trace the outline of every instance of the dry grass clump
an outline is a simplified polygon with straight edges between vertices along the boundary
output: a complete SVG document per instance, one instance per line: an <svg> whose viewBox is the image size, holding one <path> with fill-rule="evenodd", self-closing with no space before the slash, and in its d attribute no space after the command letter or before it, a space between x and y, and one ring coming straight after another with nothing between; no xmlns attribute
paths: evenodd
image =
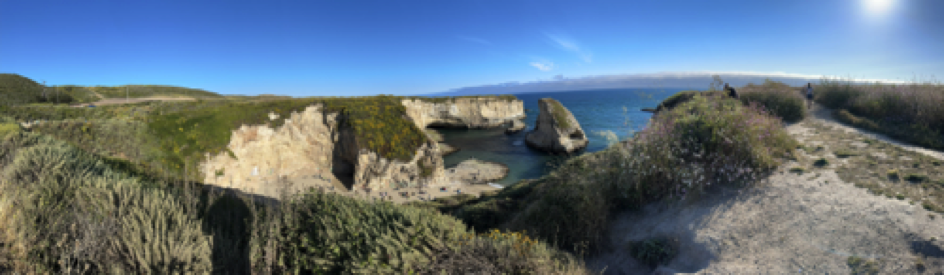
<svg viewBox="0 0 944 275"><path fill-rule="evenodd" d="M837 116L841 121L883 133L922 146L938 149L944 149L944 104L944 86L934 83L884 84L880 83L868 84L856 84L849 81L825 79L816 87L816 101L839 112ZM841 113L840 110L847 110L849 113Z"/></svg>
<svg viewBox="0 0 944 275"><path fill-rule="evenodd" d="M751 83L744 87L739 92L740 100L745 104L750 104L750 102L757 102L772 114L781 118L787 122L796 122L802 120L806 115L805 100L798 90L784 83L767 79L764 83L759 85Z"/></svg>

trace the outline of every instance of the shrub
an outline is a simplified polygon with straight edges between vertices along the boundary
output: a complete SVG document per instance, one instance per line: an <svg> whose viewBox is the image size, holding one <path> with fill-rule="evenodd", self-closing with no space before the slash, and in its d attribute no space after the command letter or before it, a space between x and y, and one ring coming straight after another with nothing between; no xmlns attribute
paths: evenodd
<svg viewBox="0 0 944 275"><path fill-rule="evenodd" d="M798 143L782 129L780 120L769 115L755 103L745 107L737 101L723 97L711 99L695 95L691 101L677 107L667 114L657 116L629 145L628 160L624 160L621 169L628 169L629 183L619 185L623 199L636 204L671 195L682 195L690 191L697 191L713 183L736 182L756 177L760 172L779 166L779 158L791 156Z"/></svg>
<svg viewBox="0 0 944 275"><path fill-rule="evenodd" d="M17 269L26 272L94 272L98 273L126 270L135 273L203 273L209 271L209 239L202 234L194 212L175 196L149 183L139 181L114 169L92 155L49 137L28 133L4 140L0 159L4 159L4 172L0 181L0 198L10 204L19 206L6 213L3 230L16 238L1 241L19 249L12 252L18 263Z"/></svg>
<svg viewBox="0 0 944 275"><path fill-rule="evenodd" d="M674 258L678 254L677 244L674 244L670 239L663 237L658 238L653 238L635 242L631 242L629 246L629 252L631 256L652 268L666 264Z"/></svg>
<svg viewBox="0 0 944 275"><path fill-rule="evenodd" d="M845 158L858 155L854 152L849 150L837 150L835 153L836 156L840 158Z"/></svg>
<svg viewBox="0 0 944 275"><path fill-rule="evenodd" d="M910 174L904 177L905 180L916 183L924 182L924 181L928 180L928 176L924 175L916 174Z"/></svg>
<svg viewBox="0 0 944 275"><path fill-rule="evenodd" d="M879 274L878 263L873 260L869 260L865 259L855 256L849 256L847 259L847 264L852 270L852 274Z"/></svg>
<svg viewBox="0 0 944 275"><path fill-rule="evenodd" d="M0 123L0 138L6 137L7 136L11 134L17 133L21 131L21 126L15 123Z"/></svg>
<svg viewBox="0 0 944 275"><path fill-rule="evenodd" d="M824 158L820 158L813 162L814 166L821 167L827 166L829 164L828 160Z"/></svg>
<svg viewBox="0 0 944 275"><path fill-rule="evenodd" d="M739 95L741 102L747 105L753 102L757 102L773 115L777 116L787 122L796 122L802 120L805 116L805 99L791 87L781 82L772 81L768 79L761 85L749 84L743 88Z"/></svg>
<svg viewBox="0 0 944 275"><path fill-rule="evenodd" d="M557 180L544 186L545 190L539 191L538 195L539 199L517 216L511 226L512 230L524 230L545 241L554 244L563 249L575 252L590 249L596 249L606 235L610 207L608 198L598 184L590 184L582 183L571 178Z"/></svg>
<svg viewBox="0 0 944 275"><path fill-rule="evenodd" d="M899 177L899 171L896 169L891 169L886 172L888 179L897 180Z"/></svg>

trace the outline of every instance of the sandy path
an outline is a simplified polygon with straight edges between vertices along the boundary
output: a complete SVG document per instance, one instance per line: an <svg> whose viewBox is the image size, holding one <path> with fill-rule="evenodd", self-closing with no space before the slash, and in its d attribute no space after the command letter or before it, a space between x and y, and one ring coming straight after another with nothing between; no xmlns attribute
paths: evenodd
<svg viewBox="0 0 944 275"><path fill-rule="evenodd" d="M813 116L806 119L806 121L821 122L830 127L841 130L848 133L856 133L875 139L880 140L899 147L906 150L919 153L942 160L944 160L944 152L912 145L896 140L882 134L872 132L864 129L860 129L845 125L835 119L832 115L832 109L824 108L818 105L814 107Z"/></svg>
<svg viewBox="0 0 944 275"><path fill-rule="evenodd" d="M589 266L599 269L606 267L606 274L646 274L653 271L628 255L626 248L628 242L663 236L677 240L680 252L671 262L655 271L713 274L783 274L787 273L848 274L854 270L847 262L853 256L872 261L871 268L881 274L944 273L944 217L902 200L873 195L844 181L831 169L821 169L800 175L788 172L797 163L786 163L770 176L762 180L757 187L742 191L720 188L714 190L697 202L651 205L642 211L621 214L611 226L609 251L588 260ZM808 142L814 142L817 136L807 135L811 130L805 123L820 122L832 123L835 131L859 131L835 123L824 109L815 111L816 116L787 127L788 132ZM900 144L879 135L864 133L893 144ZM936 153L934 151L912 148L918 152Z"/></svg>
<svg viewBox="0 0 944 275"><path fill-rule="evenodd" d="M73 107L85 107L91 104L92 105L100 106L122 104L129 104L142 102L149 101L194 101L197 99L186 97L182 97L178 98L174 97L147 97L145 98L122 99L116 98L109 98L100 100L96 102L85 104L74 105Z"/></svg>

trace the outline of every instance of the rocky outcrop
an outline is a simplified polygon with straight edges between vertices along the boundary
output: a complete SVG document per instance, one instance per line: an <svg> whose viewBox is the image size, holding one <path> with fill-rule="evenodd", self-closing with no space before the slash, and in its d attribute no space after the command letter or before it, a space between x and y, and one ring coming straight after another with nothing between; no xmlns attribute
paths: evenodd
<svg viewBox="0 0 944 275"><path fill-rule="evenodd" d="M448 144L439 142L438 145L439 145L442 156L445 156L456 152L460 150L457 148Z"/></svg>
<svg viewBox="0 0 944 275"><path fill-rule="evenodd" d="M523 121L519 120L513 120L510 127L506 129L505 133L508 134L512 134L517 133L524 129L526 125Z"/></svg>
<svg viewBox="0 0 944 275"><path fill-rule="evenodd" d="M586 147L589 142L584 132L575 118L570 111L565 108L556 100L549 98L539 99L539 114L534 130L528 133L525 139L526 143L533 148L554 153L569 153Z"/></svg>
<svg viewBox="0 0 944 275"><path fill-rule="evenodd" d="M280 179L302 177L317 177L333 183L344 183L345 187L356 189L377 188L400 182L412 185L421 184L436 185L446 182L440 149L435 141L429 141L418 148L413 159L407 162L387 159L365 149L357 150L353 129L341 127L345 118L336 113L324 113L321 105L313 105L298 113L292 113L281 128L273 129L264 125L244 126L233 132L228 148L233 154L224 153L214 156L208 155L201 167L205 177L205 183L234 188L251 193L277 197ZM304 190L304 186L294 188Z"/></svg>
<svg viewBox="0 0 944 275"><path fill-rule="evenodd" d="M409 99L403 99L402 103L406 108L407 115L414 121L419 128L423 129L429 126L444 127L485 128L501 127L512 120L525 118L524 106L522 100L509 100L497 97L471 97L469 98L459 98L437 101L426 100L413 98Z"/></svg>

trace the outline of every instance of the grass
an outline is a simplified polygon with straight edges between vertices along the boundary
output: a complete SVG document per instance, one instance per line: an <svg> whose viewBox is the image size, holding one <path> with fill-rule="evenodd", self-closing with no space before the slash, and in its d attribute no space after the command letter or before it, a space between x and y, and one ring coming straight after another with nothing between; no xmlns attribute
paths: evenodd
<svg viewBox="0 0 944 275"><path fill-rule="evenodd" d="M852 274L879 274L878 266L878 262L871 260L864 259L860 257L855 256L851 256L847 258L847 264L852 270Z"/></svg>
<svg viewBox="0 0 944 275"><path fill-rule="evenodd" d="M892 180L897 180L900 178L899 171L900 170L894 169L890 169L892 170L888 170L886 174L889 179Z"/></svg>
<svg viewBox="0 0 944 275"><path fill-rule="evenodd" d="M841 149L834 152L834 154L839 158L846 158L854 156L857 156L858 154L850 150L846 149Z"/></svg>
<svg viewBox="0 0 944 275"><path fill-rule="evenodd" d="M817 102L835 110L838 120L856 126L885 134L921 146L940 150L944 148L944 107L939 103L944 102L944 86L937 83L882 84L884 83L857 84L839 79L825 79L814 87Z"/></svg>
<svg viewBox="0 0 944 275"><path fill-rule="evenodd" d="M764 83L759 85L751 83L744 87L739 92L740 100L745 104L752 102L757 102L772 114L781 118L786 122L796 122L802 120L806 115L805 100L798 89L781 82L772 81L768 79Z"/></svg>
<svg viewBox="0 0 944 275"><path fill-rule="evenodd" d="M853 182L858 187L868 189L871 193L895 198L901 195L917 205L924 205L928 210L940 212L944 210L944 170L933 164L940 161L920 153L908 151L896 146L890 145L884 142L873 140L871 144L856 151L858 156L849 158L833 167L840 178L847 182ZM820 139L825 148L840 148L831 152L826 149L820 155L831 153L838 155L847 146L850 140L862 140L861 136L856 133L849 133L831 128L821 123L810 123L809 126L821 132Z"/></svg>
<svg viewBox="0 0 944 275"><path fill-rule="evenodd" d="M550 98L544 98L540 100L550 105L552 114L556 122L558 127L562 129L570 129L571 127L569 117L569 111L558 101L554 99Z"/></svg>
<svg viewBox="0 0 944 275"><path fill-rule="evenodd" d="M199 89L181 87L157 85L128 85L124 86L93 86L89 87L71 86L75 90L80 90L84 89L101 95L107 98L134 98L157 97L161 96L166 97L181 97L204 98L221 98L219 94Z"/></svg>

